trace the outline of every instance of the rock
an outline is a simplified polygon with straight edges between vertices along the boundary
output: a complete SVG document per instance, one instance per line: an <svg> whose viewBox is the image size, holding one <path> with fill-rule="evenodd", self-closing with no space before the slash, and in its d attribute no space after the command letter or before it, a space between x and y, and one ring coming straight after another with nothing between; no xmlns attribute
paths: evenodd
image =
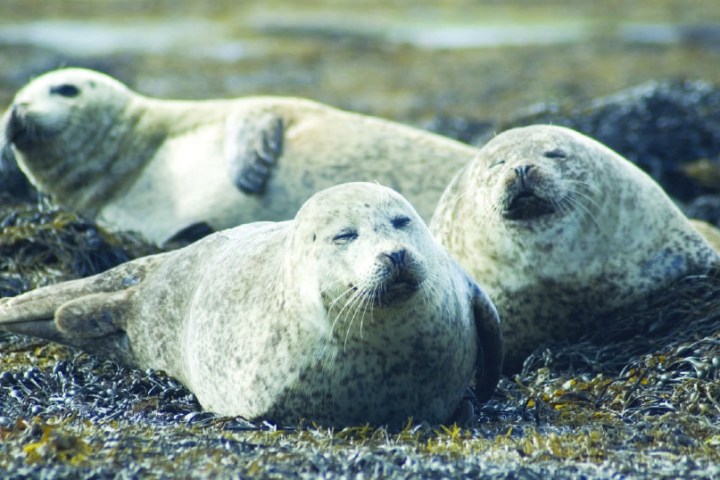
<svg viewBox="0 0 720 480"><path fill-rule="evenodd" d="M699 166L720 169L720 90L705 81L664 80L650 82L577 106L565 107L555 104L537 104L517 113L507 121L493 123L479 119L438 117L425 127L463 141L480 144L486 140L489 132L498 132L514 127L542 123L550 123L573 128L598 140L634 162L650 174L674 197L687 204L700 195L716 192L720 186L707 185L707 178L693 174Z"/></svg>
<svg viewBox="0 0 720 480"><path fill-rule="evenodd" d="M720 227L720 194L709 194L707 195L702 195L696 198L685 207L684 211L686 215L692 218L696 218L701 219Z"/></svg>
<svg viewBox="0 0 720 480"><path fill-rule="evenodd" d="M538 109L530 115L516 117L501 129L537 123L551 123L570 127L595 138L634 162L650 174L673 196L684 202L711 191L699 181L689 176L684 167L688 164L703 159L714 161L720 157L720 91L711 84L701 81L652 81L571 109L564 109L550 106Z"/></svg>

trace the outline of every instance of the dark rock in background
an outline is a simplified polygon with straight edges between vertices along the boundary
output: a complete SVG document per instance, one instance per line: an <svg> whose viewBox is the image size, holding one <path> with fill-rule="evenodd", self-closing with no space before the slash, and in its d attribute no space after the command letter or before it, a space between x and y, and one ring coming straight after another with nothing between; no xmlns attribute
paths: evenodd
<svg viewBox="0 0 720 480"><path fill-rule="evenodd" d="M720 195L716 194L710 194L706 195L702 195L696 198L685 208L685 212L689 217L694 218L702 219L715 225L720 226Z"/></svg>
<svg viewBox="0 0 720 480"><path fill-rule="evenodd" d="M719 200L706 196L720 191L720 183L715 180L720 170L720 90L703 81L664 80L648 82L610 96L598 99L584 105L566 108L557 105L539 104L505 122L498 122L493 129L489 122L472 119L438 117L425 127L463 141L481 145L495 132L500 132L514 127L544 123L570 127L598 140L632 161L653 176L671 196L683 203L693 205L685 210L691 216L720 225Z"/></svg>
<svg viewBox="0 0 720 480"><path fill-rule="evenodd" d="M448 137L473 145L482 145L491 137L493 130L497 128L496 121L462 118L443 115L434 118L422 126L423 128Z"/></svg>
<svg viewBox="0 0 720 480"><path fill-rule="evenodd" d="M588 104L566 110L550 107L540 108L532 114L514 119L502 127L509 127L541 123L550 123L569 127L591 136L631 160L654 177L674 197L685 202L710 191L687 175L683 168L685 164L702 159L717 161L720 151L720 90L703 81L652 81L607 97L598 99Z"/></svg>

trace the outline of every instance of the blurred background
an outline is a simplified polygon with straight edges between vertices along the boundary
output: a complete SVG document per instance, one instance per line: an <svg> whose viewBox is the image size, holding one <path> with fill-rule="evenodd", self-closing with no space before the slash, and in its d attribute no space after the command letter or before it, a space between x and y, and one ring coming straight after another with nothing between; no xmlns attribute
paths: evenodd
<svg viewBox="0 0 720 480"><path fill-rule="evenodd" d="M189 0L0 0L0 108L5 109L16 90L36 74L62 66L82 66L104 70L142 93L153 96L194 99L269 94L303 96L349 109L426 127L438 116L500 121L541 104L575 105L651 79L701 79L720 84L720 2L716 0L455 0L377 0L229 1L197 2Z"/></svg>

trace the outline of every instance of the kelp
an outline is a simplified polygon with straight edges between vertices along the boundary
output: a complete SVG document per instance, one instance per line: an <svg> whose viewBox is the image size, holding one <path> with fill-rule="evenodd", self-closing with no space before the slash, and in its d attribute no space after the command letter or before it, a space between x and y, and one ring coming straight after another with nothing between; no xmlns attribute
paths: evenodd
<svg viewBox="0 0 720 480"><path fill-rule="evenodd" d="M681 279L647 301L599 319L601 326L576 342L542 346L528 358L520 375L503 378L490 402L476 406L476 419L467 426L417 424L411 420L401 432L366 426L342 429L322 428L310 423L286 428L203 412L195 397L179 383L161 372L130 369L70 348L8 333L0 338L0 465L7 478L76 476L101 478L142 476L202 478L215 475L306 478L322 476L406 477L441 478L466 475L481 478L612 478L623 475L651 478L691 477L707 478L720 473L720 271L715 270ZM135 236L104 231L73 214L45 205L18 205L0 212L3 289L13 294L31 287L95 273L127 259L156 250Z"/></svg>

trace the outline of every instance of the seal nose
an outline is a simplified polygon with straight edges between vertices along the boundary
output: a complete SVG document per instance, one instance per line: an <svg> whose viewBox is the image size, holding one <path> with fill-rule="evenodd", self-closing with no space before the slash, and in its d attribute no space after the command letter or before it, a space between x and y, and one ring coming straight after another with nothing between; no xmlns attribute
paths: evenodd
<svg viewBox="0 0 720 480"><path fill-rule="evenodd" d="M20 124L20 116L17 105L13 105L10 110L5 126L3 134L4 133L6 140L10 143L12 143L17 133L19 122Z"/></svg>
<svg viewBox="0 0 720 480"><path fill-rule="evenodd" d="M22 134L24 130L22 118L22 111L24 107L16 105L13 105L10 111L9 117L5 126L4 133L6 139L8 143L14 143Z"/></svg>
<svg viewBox="0 0 720 480"><path fill-rule="evenodd" d="M397 267L401 267L405 265L406 260L406 256L407 250L405 249L398 250L384 255L389 259L393 266Z"/></svg>
<svg viewBox="0 0 720 480"><path fill-rule="evenodd" d="M526 164L528 165L522 165L514 168L515 173L520 182L521 188L527 188L527 179L529 172L535 168L534 165Z"/></svg>

